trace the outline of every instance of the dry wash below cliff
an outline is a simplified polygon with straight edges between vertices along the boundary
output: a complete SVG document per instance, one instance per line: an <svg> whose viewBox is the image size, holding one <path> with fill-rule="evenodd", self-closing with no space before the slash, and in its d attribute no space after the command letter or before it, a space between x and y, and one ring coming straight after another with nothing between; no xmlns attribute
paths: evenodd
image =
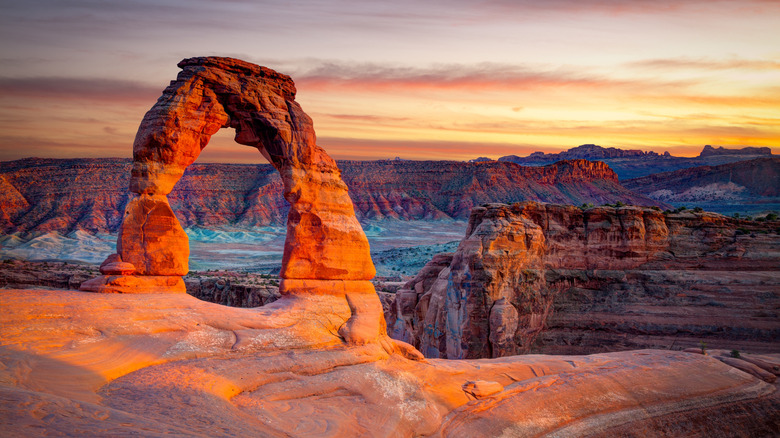
<svg viewBox="0 0 780 438"><path fill-rule="evenodd" d="M497 357L526 352L578 354L641 348L683 349L704 342L711 347L757 352L780 350L780 235L776 234L779 222L761 224L735 220L717 214L687 212L674 215L636 207L580 209L576 207L530 203L513 206L498 204L473 209L466 234L454 254L440 254L398 292L386 314L389 335L417 346L428 357L464 358Z"/></svg>

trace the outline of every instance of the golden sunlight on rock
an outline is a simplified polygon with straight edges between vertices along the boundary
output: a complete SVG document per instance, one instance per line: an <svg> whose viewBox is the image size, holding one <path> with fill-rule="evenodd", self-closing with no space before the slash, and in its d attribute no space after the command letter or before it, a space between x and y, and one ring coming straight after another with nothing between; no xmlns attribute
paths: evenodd
<svg viewBox="0 0 780 438"><path fill-rule="evenodd" d="M765 374L779 374L780 355L746 355L738 362L689 352L645 350L577 356L530 355L468 360L425 359L412 345L389 338L381 304L370 280L375 273L366 238L334 161L316 143L311 120L294 100L295 88L290 78L263 67L228 58L190 58L178 64L183 70L144 118L135 141L131 190L134 194L124 217L117 250L101 267L102 276L84 283L81 291L30 289L0 291L0 426L4 436L118 436L419 437L632 436L768 436L780 434L780 392ZM165 197L218 128L235 128L237 142L257 148L281 174L285 198L290 204L278 300L259 308L234 308L201 301L184 293L181 275L187 271L188 241ZM517 230L536 229L527 240L507 236L505 243L524 256L520 262L535 266L545 249L544 235L531 219L513 225ZM657 249L653 240L644 238L640 221L627 214L624 227L638 259ZM519 317L502 301L488 317L499 326L517 325ZM484 259L500 263L503 249L485 239ZM430 303L449 306L462 315L476 308L465 302ZM510 332L494 331L488 339L499 346L506 344ZM594 234L590 243L597 251L610 234ZM464 290L474 284L463 271L457 282ZM451 348L468 349L468 342Z"/></svg>

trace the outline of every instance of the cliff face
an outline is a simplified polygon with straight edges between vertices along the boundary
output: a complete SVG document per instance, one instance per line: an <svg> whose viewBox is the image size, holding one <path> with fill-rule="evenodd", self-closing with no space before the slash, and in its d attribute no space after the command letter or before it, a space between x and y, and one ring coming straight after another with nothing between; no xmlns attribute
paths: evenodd
<svg viewBox="0 0 780 438"><path fill-rule="evenodd" d="M467 219L472 207L490 202L516 202L526 200L579 204L588 202L596 204L619 202L646 205L664 205L627 190L618 183L615 173L602 163L575 160L542 167L525 167L510 163L417 162L376 161L368 162L346 161L338 163L359 219ZM129 196L127 190L132 161L119 159L27 159L0 163L0 226L3 232L70 231L81 229L92 232L115 232L120 225ZM271 165L192 164L167 198L182 225L208 227L223 226L243 228L285 223L288 207L282 196L282 181Z"/></svg>
<svg viewBox="0 0 780 438"><path fill-rule="evenodd" d="M624 181L625 186L631 189L660 201L692 205L712 203L728 203L757 204L776 203L780 202L780 158L767 157L715 166L704 166L662 173Z"/></svg>
<svg viewBox="0 0 780 438"><path fill-rule="evenodd" d="M512 163L484 162L473 163L434 161L405 161L341 162L342 174L350 189L350 193L359 217L369 219L431 219L446 218L467 219L472 207L491 202L516 202L527 200L577 204L588 202L599 203L614 202L621 199L634 199L638 204L647 205L647 199L636 197L618 183L616 174L604 163L581 160L559 162L545 167L524 167Z"/></svg>
<svg viewBox="0 0 780 438"><path fill-rule="evenodd" d="M398 293L386 316L390 335L415 345L428 357L464 358L497 357L528 352L575 354L638 348L682 348L695 346L702 340L714 347L768 351L776 348L780 330L776 312L780 304L780 237L776 234L777 222L752 230L750 224L710 213L663 214L659 211L635 207L581 209L574 207L529 203L513 206L497 204L473 209L466 234L455 253L439 255Z"/></svg>

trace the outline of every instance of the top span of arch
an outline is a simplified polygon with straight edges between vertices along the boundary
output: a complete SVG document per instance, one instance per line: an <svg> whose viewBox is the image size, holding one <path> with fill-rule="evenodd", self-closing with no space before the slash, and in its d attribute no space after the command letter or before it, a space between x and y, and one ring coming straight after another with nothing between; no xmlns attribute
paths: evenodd
<svg viewBox="0 0 780 438"><path fill-rule="evenodd" d="M134 162L130 190L137 193L150 194L168 194L181 176L185 168L194 162L213 134L222 128L231 127L235 129L237 143L257 148L280 172L285 167L307 167L317 163L335 168L335 162L316 145L316 137L311 119L294 100L296 92L294 83L289 76L244 61L221 57L198 57L185 59L178 64L183 69L143 118L135 139L133 149Z"/></svg>
<svg viewBox="0 0 780 438"><path fill-rule="evenodd" d="M294 100L297 92L294 82L290 76L280 73L268 68L237 59L225 57L194 57L184 59L176 65L185 71L188 67L201 68L213 68L218 69L248 77L262 78L267 83L274 83L278 85L280 93L288 100Z"/></svg>

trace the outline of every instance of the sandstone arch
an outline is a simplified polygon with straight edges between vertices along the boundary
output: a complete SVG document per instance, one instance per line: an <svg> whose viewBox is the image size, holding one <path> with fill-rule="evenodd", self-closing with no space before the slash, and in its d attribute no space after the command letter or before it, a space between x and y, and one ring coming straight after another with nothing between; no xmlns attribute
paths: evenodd
<svg viewBox="0 0 780 438"><path fill-rule="evenodd" d="M181 276L187 274L188 239L171 209L166 196L207 144L211 135L226 127L235 128L236 142L256 148L281 173L285 198L290 204L282 266L280 291L285 295L342 297L338 301L351 318L337 327L346 340L358 341L382 337L384 322L380 304L370 280L375 274L367 239L355 217L352 203L334 160L317 145L312 122L295 100L296 89L290 77L266 68L235 59L218 57L199 57L182 60L178 65L182 70L144 117L134 141L130 191L137 195L128 203L119 234L116 254L109 257L100 268L103 276L83 284L82 290L97 292L143 293L185 292ZM285 307L284 301L274 308Z"/></svg>
<svg viewBox="0 0 780 438"><path fill-rule="evenodd" d="M353 206L334 160L317 145L312 122L295 100L296 89L290 77L266 68L230 58L187 58L178 64L183 70L144 117L135 140L133 150L134 161L130 189L141 198L167 196L186 168L194 162L213 134L223 127L235 128L237 143L255 147L280 172L284 185L284 196L291 206L288 218L287 234L281 278L291 279L370 280L376 274L370 258L368 242L354 215ZM123 260L131 262L147 256L122 246L119 252ZM167 275L146 264L146 270L138 273L149 275Z"/></svg>

